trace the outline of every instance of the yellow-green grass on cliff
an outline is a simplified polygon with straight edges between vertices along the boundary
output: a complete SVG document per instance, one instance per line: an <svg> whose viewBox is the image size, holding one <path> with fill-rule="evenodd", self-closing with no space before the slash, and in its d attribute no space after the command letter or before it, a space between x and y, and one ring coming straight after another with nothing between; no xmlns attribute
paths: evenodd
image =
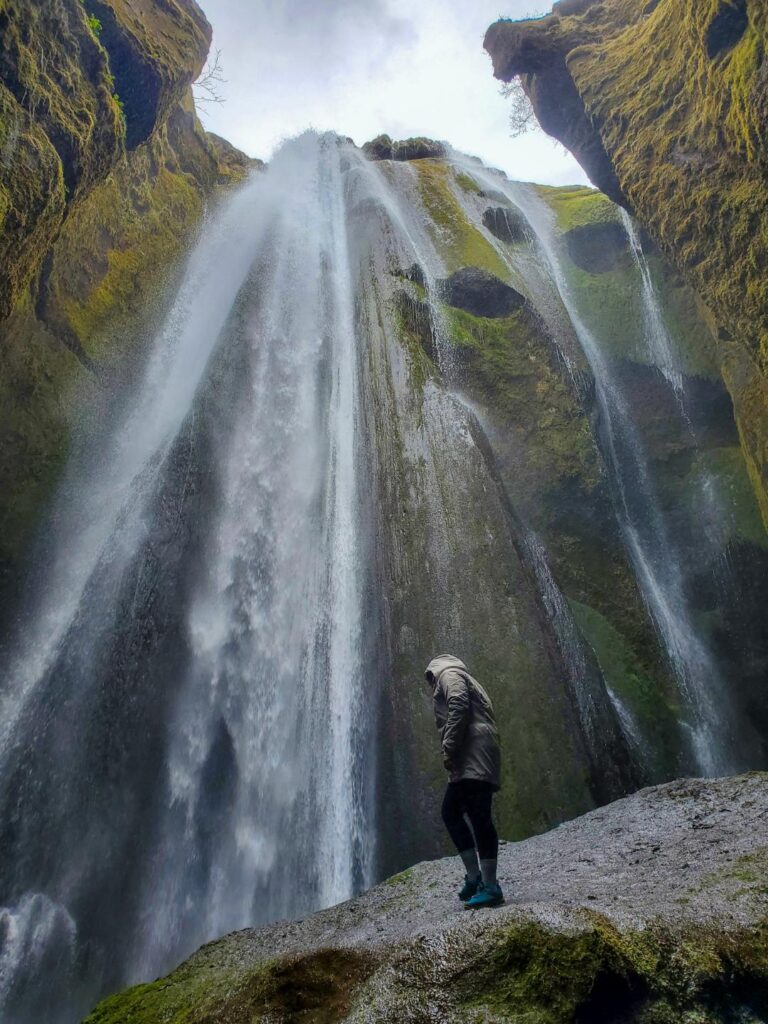
<svg viewBox="0 0 768 1024"><path fill-rule="evenodd" d="M420 198L430 219L429 229L438 252L450 273L467 266L479 267L506 281L509 276L509 269L492 246L478 229L469 221L452 189L453 171L443 160L423 159L412 163L417 177Z"/></svg>
<svg viewBox="0 0 768 1024"><path fill-rule="evenodd" d="M619 222L618 208L602 193L595 189L585 186L557 186L535 185L536 190L555 213L557 226L562 233L577 227L581 227L590 224Z"/></svg>
<svg viewBox="0 0 768 1024"><path fill-rule="evenodd" d="M36 322L28 297L21 301L7 324L9 337L0 348L0 444L3 454L0 474L0 587L3 573L13 574L24 555L41 512L59 476L67 454L74 392L80 402L86 402L97 385L73 353Z"/></svg>
<svg viewBox="0 0 768 1024"><path fill-rule="evenodd" d="M203 194L190 176L161 167L156 179L138 177L129 184L125 173L112 176L70 220L66 234L66 245L71 248L70 274L85 263L83 275L93 286L83 294L69 286L69 274L59 282L61 309L85 352L99 361L115 359L116 353L109 350L109 339L126 320L136 316L163 284L203 212ZM104 250L104 241L108 236L111 242ZM93 271L104 266L103 274Z"/></svg>
<svg viewBox="0 0 768 1024"><path fill-rule="evenodd" d="M607 5L635 10L634 22L610 38L572 50L567 63L590 114L601 125L601 135L630 201L679 263L692 271L706 300L738 322L745 342L752 340L764 361L768 356L768 212L765 201L765 182L758 160L766 156L764 126L760 126L756 79L768 36L768 13L763 5L751 3L749 27L737 45L722 59L710 59L700 41L719 4L714 0L663 0L647 18L637 17L641 4Z"/></svg>

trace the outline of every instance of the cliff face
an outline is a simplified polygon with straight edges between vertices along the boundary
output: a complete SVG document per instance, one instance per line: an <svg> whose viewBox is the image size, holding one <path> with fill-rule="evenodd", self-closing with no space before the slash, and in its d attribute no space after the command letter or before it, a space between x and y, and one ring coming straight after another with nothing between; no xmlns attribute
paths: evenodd
<svg viewBox="0 0 768 1024"><path fill-rule="evenodd" d="M550 623L546 641L559 678L590 690L601 675L641 736L631 769L607 719L598 727L583 775L590 798L602 801L643 778L656 780L684 772L679 694L621 523L621 501L629 501L635 522L657 522L656 536L666 530L681 565L697 634L711 640L735 705L743 702L753 723L765 722L760 680L766 661L751 612L738 628L730 605L758 608L759 575L766 563L766 537L741 452L731 402L720 377L715 340L704 320L695 293L647 238L641 251L615 205L594 189L522 186L473 163L419 157L410 165L433 240L447 273L429 288L419 267L404 268L395 299L403 343L410 355L413 393L438 380L464 396L483 425L501 485L509 496L523 561L542 597L541 619ZM586 801L578 772L538 782L541 767L559 746L551 704L545 703L543 663L529 627L522 645L501 623L501 586L496 613L488 614L476 599L472 624L461 633L466 658L495 694L510 768L498 810L508 834L517 837L551 825ZM404 530L391 544L410 544L392 605L393 677L401 688L395 734L382 748L402 751L414 743L403 732L418 715L411 680L419 675L421 647L440 632L438 602L408 567L425 564L427 557ZM482 529L462 536L463 567L451 578L471 590L480 578L490 592L490 570L480 560ZM597 391L621 393L629 416L610 425ZM732 562L744 596L737 600L717 583L724 558ZM404 495L392 498L392 508L403 508L417 487L394 462L385 478L403 482ZM609 430L625 470L610 466ZM654 317L664 336L665 353L653 347ZM428 722L416 743L431 751ZM541 730L530 726L536 711L548 722ZM407 806L407 772L398 806ZM640 477L652 484L640 500ZM512 605L524 585L512 583ZM534 753L537 736L547 753ZM415 820L405 835L419 835ZM589 363L585 345L597 349ZM541 797L551 784L551 801Z"/></svg>
<svg viewBox="0 0 768 1024"><path fill-rule="evenodd" d="M0 467L1 579L12 587L26 540L64 459L71 423L104 394L105 373L124 364L141 339L138 317L161 293L165 279L201 217L206 199L217 186L243 178L250 161L202 128L194 111L190 85L203 66L211 30L194 0L58 0L8 0L0 5L0 150L0 374L2 463Z"/></svg>
<svg viewBox="0 0 768 1024"><path fill-rule="evenodd" d="M498 78L508 81L519 75L543 128L570 148L597 186L633 212L704 300L715 323L717 364L733 399L741 440L764 518L768 517L768 284L768 205L765 198L768 175L768 57L768 13L761 0L562 0L548 17L533 21L500 21L491 26L484 40Z"/></svg>
<svg viewBox="0 0 768 1024"><path fill-rule="evenodd" d="M768 851L766 776L758 774L713 782L685 781L641 792L527 842L501 845L499 867L508 905L495 911L467 912L455 897L461 880L458 858L419 864L355 899L301 921L234 933L207 945L168 976L106 999L87 1017L87 1024L158 1024L162 1021L208 1022L311 1021L321 1024L371 1021L404 1024L529 1021L538 1024L571 1024L602 1021L717 1024L765 1019L768 972L768 921L764 896Z"/></svg>

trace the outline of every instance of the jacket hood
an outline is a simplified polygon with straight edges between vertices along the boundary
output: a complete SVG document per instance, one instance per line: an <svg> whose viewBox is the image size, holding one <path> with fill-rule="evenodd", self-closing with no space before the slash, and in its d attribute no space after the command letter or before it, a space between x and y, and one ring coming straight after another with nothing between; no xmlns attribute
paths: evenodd
<svg viewBox="0 0 768 1024"><path fill-rule="evenodd" d="M449 668L454 668L459 669L464 672L468 672L466 665L458 658L452 655L439 655L430 661L425 671L425 675L428 679L430 673L436 680L442 672Z"/></svg>

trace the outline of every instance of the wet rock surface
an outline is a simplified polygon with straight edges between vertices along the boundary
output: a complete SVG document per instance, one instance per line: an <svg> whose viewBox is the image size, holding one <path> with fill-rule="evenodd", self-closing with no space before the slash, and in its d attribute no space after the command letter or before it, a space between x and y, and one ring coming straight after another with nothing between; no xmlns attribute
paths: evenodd
<svg viewBox="0 0 768 1024"><path fill-rule="evenodd" d="M450 305L468 312L475 316L494 318L507 316L525 305L525 298L513 288L486 271L476 267L466 267L457 271L441 283L441 288L445 301Z"/></svg>
<svg viewBox="0 0 768 1024"><path fill-rule="evenodd" d="M593 274L605 273L618 268L627 268L631 263L632 258L628 243L626 232L618 222L609 222L583 225L573 228L564 235L569 256L579 268Z"/></svg>
<svg viewBox="0 0 768 1024"><path fill-rule="evenodd" d="M467 912L455 898L461 872L456 858L421 863L351 901L299 921L235 933L206 946L164 980L107 999L88 1018L89 1024L170 1020L201 1021L491 1021L694 1020L698 1021L757 1020L765 1013L768 972L768 774L754 773L721 780L684 780L640 792L522 843L502 844L499 869L508 904L495 911Z"/></svg>
<svg viewBox="0 0 768 1024"><path fill-rule="evenodd" d="M513 207L505 206L489 207L483 214L482 223L493 234L502 241L513 244L530 240L531 232L523 215Z"/></svg>

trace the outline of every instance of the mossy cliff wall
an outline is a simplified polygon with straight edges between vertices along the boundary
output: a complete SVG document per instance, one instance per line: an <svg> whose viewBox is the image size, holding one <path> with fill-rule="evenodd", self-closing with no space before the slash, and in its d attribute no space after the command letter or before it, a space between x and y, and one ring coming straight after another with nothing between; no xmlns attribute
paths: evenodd
<svg viewBox="0 0 768 1024"><path fill-rule="evenodd" d="M572 150L597 186L634 213L707 304L715 329L718 366L733 399L741 440L764 519L768 518L768 209L766 194L768 163L768 11L762 0L584 0L556 4L550 17L520 22L501 20L490 27L484 41L498 78L508 81L519 75L543 127Z"/></svg>
<svg viewBox="0 0 768 1024"><path fill-rule="evenodd" d="M408 399L377 432L378 460L388 464L385 487L402 489L400 496L385 496L384 536L394 523L403 525L389 546L400 553L390 607L395 732L386 736L383 749L422 749L440 778L428 721L417 737L404 735L405 723L419 720L420 699L412 683L422 672L417 641L459 650L490 688L505 723L515 722L504 738L511 775L498 808L509 835L528 834L585 805L584 793L551 778L562 805L536 791L547 809L544 822L519 802L512 789L528 790L541 765L557 760L553 705L544 703L542 681L553 673L563 691L582 686L599 695L602 679L631 719L640 741L629 770L607 727L598 731L607 746L593 745L596 772L570 753L562 760L579 768L594 800L606 799L594 782L621 787L695 771L686 754L683 700L643 596L623 530L605 440L596 382L576 323L591 335L614 385L632 398L632 421L660 516L678 552L697 629L712 645L729 685L730 699L761 732L767 716L761 690L766 658L756 621L768 543L741 449L730 399L720 376L716 343L694 292L647 237L637 238L616 205L595 189L519 185L472 162L423 156L408 163L385 163L385 174L421 212L434 252L424 245L424 266L401 267L392 286L393 317L408 365L391 378L408 377ZM462 491L455 516L461 562L447 577L467 580L449 592L483 591L459 617L446 615L425 568L437 564L420 546L429 518L412 510L413 495L425 492L423 466L411 481L407 454L424 448L403 440L400 453L385 451L410 420L434 422L435 387L461 395L483 427L497 479L512 507L506 530L524 570L482 552L487 499ZM654 350L644 268L663 329L669 356ZM517 635L510 625L529 591L539 592L540 608ZM740 597L724 593L723 562L737 566ZM559 293L541 247L548 238L564 281ZM589 742L589 726L576 714L569 727ZM447 511L454 493L440 481L441 507ZM458 477L433 458L438 480ZM510 592L490 583L500 565ZM548 717L544 731L532 724L539 706ZM736 622L731 606L746 610L743 627ZM394 278L388 265L376 275L380 282ZM761 755L750 750L743 760L762 764ZM459 624L446 642L445 621ZM539 630L545 650L533 658ZM370 367L365 379L380 379L380 369ZM482 603L493 592L491 614ZM665 375L673 370L679 392ZM467 504L476 512L461 521ZM486 532L498 540L497 525Z"/></svg>
<svg viewBox="0 0 768 1024"><path fill-rule="evenodd" d="M0 441L4 455L0 467L0 589L13 588L25 545L63 462L73 422L104 396L110 374L124 367L141 339L140 320L152 298L156 298L201 216L208 196L220 185L243 178L250 162L225 142L205 132L195 114L190 85L203 67L211 30L194 0L0 0L0 387Z"/></svg>

